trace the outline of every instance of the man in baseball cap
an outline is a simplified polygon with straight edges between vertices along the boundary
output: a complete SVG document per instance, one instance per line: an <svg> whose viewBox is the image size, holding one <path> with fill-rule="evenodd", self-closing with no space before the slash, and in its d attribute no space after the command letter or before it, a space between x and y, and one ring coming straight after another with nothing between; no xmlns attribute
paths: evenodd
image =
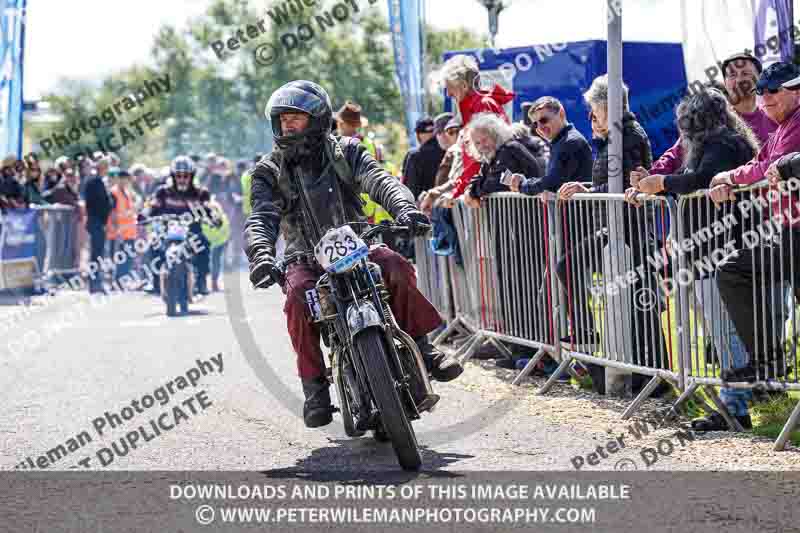
<svg viewBox="0 0 800 533"><path fill-rule="evenodd" d="M436 138L435 131L435 123L433 119L426 116L418 120L415 127L415 132L419 147L411 151L407 154L402 173L406 184L416 199L423 192L433 187L437 170L445 153Z"/></svg>
<svg viewBox="0 0 800 533"><path fill-rule="evenodd" d="M766 144L770 134L777 129L777 125L758 104L755 90L764 73L761 61L750 53L737 53L725 59L722 63L723 80L726 94L729 101L737 113L751 128L762 145ZM773 73L766 73L765 80L773 78Z"/></svg>
<svg viewBox="0 0 800 533"><path fill-rule="evenodd" d="M742 247L729 254L716 267L716 280L721 298L735 328L749 355L749 361L736 362L721 372L723 382L751 382L769 377L779 377L786 362L778 336L760 334L764 331L773 331L776 326L773 315L759 298L753 306L741 304L752 300L753 281L766 279L767 273L794 271L794 256L783 251L800 248L800 233L786 214L800 213L800 204L792 194L786 198L776 195L778 199L771 199L771 220L780 223L774 213L782 215L783 232L777 233L781 246ZM786 179L785 170L786 155L796 153L800 142L800 94L785 86L795 87L800 73L795 65L779 61L765 69L759 78L755 91L761 98L761 106L769 117L780 125L753 160L732 170L717 174L711 181L707 195L718 205L733 199L734 187L753 184L766 178L776 190L780 179ZM728 428L719 412L714 414L692 425L694 430L709 431ZM729 405L728 409L746 429L750 422L746 404L742 402L735 411Z"/></svg>
<svg viewBox="0 0 800 533"><path fill-rule="evenodd" d="M749 53L738 53L730 56L722 62L722 72L724 76L728 76L728 67L732 64L736 66L741 66L748 62L752 63L759 75L763 72L763 66L760 60L755 56Z"/></svg>
<svg viewBox="0 0 800 533"><path fill-rule="evenodd" d="M434 118L434 134L438 135L444 132L448 123L454 118L454 114L449 112L445 112L438 115Z"/></svg>

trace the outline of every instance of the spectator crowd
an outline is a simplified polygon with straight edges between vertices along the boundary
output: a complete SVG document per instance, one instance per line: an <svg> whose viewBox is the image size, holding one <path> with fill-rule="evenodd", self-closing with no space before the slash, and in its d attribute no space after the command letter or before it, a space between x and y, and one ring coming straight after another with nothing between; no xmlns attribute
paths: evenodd
<svg viewBox="0 0 800 533"><path fill-rule="evenodd" d="M6 214L9 210L61 206L72 208L74 214L69 220L75 225L73 246L66 247L75 255L71 261L77 271L89 261L100 261L133 244L135 240L146 236L148 226L142 222L142 214L152 209L159 188L171 187L174 180L170 167L152 169L138 162L124 167L118 154L97 152L91 157L78 156L75 160L62 155L46 168L36 158L26 158L23 162L10 155L2 160L0 187L0 210ZM193 181L196 188L209 191L210 207L224 223L218 226L202 224L203 235L208 241L210 251L205 270L210 282L210 292L206 280L198 280L197 291L202 294L222 290L220 276L224 270L238 269L243 262L241 235L247 209L244 204L243 183L249 169L263 154L257 154L254 159L240 159L234 164L229 159L209 152L204 158L192 153L188 157L198 166ZM135 263L142 263L145 258L133 258L126 254L124 263L116 264L111 277L117 280L131 271ZM103 277L89 277L90 292L103 292ZM142 284L142 290L159 293L158 284Z"/></svg>
<svg viewBox="0 0 800 533"><path fill-rule="evenodd" d="M747 53L734 55L723 61L724 84L712 82L697 91L688 91L674 110L679 139L663 154L653 154L647 133L631 110L629 90L623 82L623 112L621 124L610 125L608 106L608 76L595 78L584 94L585 110L567 109L558 99L546 95L521 105L526 119L513 125L503 107L515 96L498 85L481 91L478 63L469 55L452 56L441 69L448 96L456 101L459 115L444 114L419 124L416 133L422 147L408 154L403 172L423 211L434 220L433 248L453 239L451 208L460 201L470 208L481 209L483 198L490 193L511 192L564 202L609 192L609 131L613 127L620 131L622 142L621 170L628 209L621 212L625 244L632 254L632 268L642 267L651 253L669 249L664 235L654 233L635 210L642 207L642 194L682 196L702 191L714 205L735 201L734 188L766 180L776 190L781 181L800 177L800 70L793 64L777 62L764 69L759 58ZM791 373L796 354L784 352L783 324L788 313L793 313L800 297L800 270L794 266L800 245L800 201L796 193L773 204L773 213L781 212L784 229L775 243L755 249L743 245L741 225L735 230L734 247L710 274L698 275L693 288L710 339L706 354L718 353L723 385L784 377ZM608 212L602 209L593 220L568 219L569 238L555 271L568 308L569 335L559 340L566 350L594 352L601 342L601 331L595 327L591 286L596 267L576 259L601 256L610 239ZM667 353L659 305L645 310L635 306L631 323L641 326L632 333L633 363L657 369L668 365L656 355ZM723 386L720 397L728 412L746 429L753 427L748 410L756 399L751 389ZM719 412L691 422L696 431L726 430L729 426ZM589 141L569 122L569 113L588 112L593 137ZM498 278L514 293L520 289L506 272L512 270L502 257L492 257ZM604 367L585 363L580 369L591 375L594 390L605 393ZM528 361L513 353L511 358L497 360L498 367L521 368ZM632 374L633 393L641 392L651 376ZM753 299L753 287L772 284L771 296ZM691 226L701 230L701 221L715 221L713 213L696 214ZM540 371L550 375L558 365L546 356ZM667 395L672 387L662 381L651 396ZM721 326L729 322L735 331L727 336ZM648 280L638 279L631 289L643 288ZM696 254L712 255L709 244ZM489 227L499 227L500 220L489 219ZM785 277L776 282L776 272ZM526 271L517 264L516 272Z"/></svg>
<svg viewBox="0 0 800 533"><path fill-rule="evenodd" d="M663 154L653 154L648 135L631 109L629 89L623 83L623 112L621 125L609 124L609 77L599 75L584 92L584 109L567 109L559 99L546 95L522 105L524 119L513 124L503 107L514 100L514 93L498 85L482 90L476 59L466 55L452 56L441 69L448 96L454 100L458 111L420 119L414 128L418 146L406 154L400 171L391 167L374 135L368 131L369 122L358 103L349 100L336 112L333 134L358 138L374 158L405 184L434 223L432 246L454 251L453 206L462 201L469 209L481 209L487 195L503 191L569 202L576 196L609 193L610 130L619 129L622 141L622 176L627 204L624 241L631 251L633 268L644 264L651 252L665 245L634 214L641 205L640 194L681 196L702 191L717 205L731 201L735 188L768 179L772 188L792 177L800 177L800 70L793 64L778 62L765 68L753 54L736 54L723 61L724 84L709 83L701 91L688 92L674 110L679 139ZM138 237L137 215L152 202L158 188L171 180L169 168L156 171L136 163L125 169L113 153L90 159L59 158L45 171L36 160L21 162L12 157L3 160L0 205L3 210L61 203L76 208L87 231L91 257L108 255ZM794 266L796 256L773 247L752 250L740 245L727 255L712 274L700 277L694 288L703 313L718 307L725 316L706 315L712 344L722 353L722 380L728 384L778 376L774 362L785 359L781 339L768 335L760 340L755 323L775 331L775 300L750 306L753 285L777 270L788 274L795 293L800 284L800 270ZM197 166L196 185L205 188L230 225L206 230L211 249L209 271L213 291L218 289L228 241L233 241L228 263L233 268L239 265L243 222L250 210L250 159L234 163L215 154L189 156ZM569 334L559 341L569 350L593 349L600 342L600 332L593 322L589 281L593 272L575 273L574 258L600 254L610 239L609 212L600 211L592 224L569 219L571 237L554 269L561 289L574 300L568 311ZM634 363L664 369L654 354L668 354L658 309L635 309L634 321L650 328L633 335ZM754 399L750 389L723 388L721 397L728 411L746 428L752 427L748 408ZM790 210L781 237L784 250L800 250L800 212L796 194L784 209ZM693 422L695 431L728 429L719 412ZM389 214L365 195L364 212L373 223L388 219ZM589 140L569 121L571 113L588 113L592 134ZM605 392L603 368L589 363L584 366L598 392ZM399 241L386 244L413 258L411 243ZM633 374L633 392L642 390L650 377ZM730 321L736 330L729 340L716 324ZM498 366L520 367L519 356L498 360ZM553 373L557 362L544 358L541 373ZM498 276L508 275L511 268L497 259ZM668 383L653 390L654 396L670 393ZM782 291L776 290L777 307L782 307ZM129 271L131 265L125 263L115 275ZM753 357L759 347L767 359Z"/></svg>

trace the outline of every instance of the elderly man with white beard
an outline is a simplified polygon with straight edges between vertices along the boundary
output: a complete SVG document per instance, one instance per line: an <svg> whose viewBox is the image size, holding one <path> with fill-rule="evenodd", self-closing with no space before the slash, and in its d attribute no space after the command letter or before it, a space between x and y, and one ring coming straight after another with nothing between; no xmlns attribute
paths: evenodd
<svg viewBox="0 0 800 533"><path fill-rule="evenodd" d="M483 113L473 118L468 128L471 141L470 145L474 150L473 157L481 162L480 173L473 179L465 197L465 203L471 207L476 208L480 206L480 197L495 192L509 192L509 187L501 182L501 177L506 171L532 178L543 176L545 170L543 162L537 158L521 143L513 138L513 128L497 115L489 113Z"/></svg>

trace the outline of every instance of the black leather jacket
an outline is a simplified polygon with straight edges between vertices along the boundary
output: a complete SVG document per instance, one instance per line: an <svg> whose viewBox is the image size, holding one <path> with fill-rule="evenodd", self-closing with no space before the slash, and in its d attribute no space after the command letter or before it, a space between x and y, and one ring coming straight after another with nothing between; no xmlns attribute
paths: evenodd
<svg viewBox="0 0 800 533"><path fill-rule="evenodd" d="M416 209L413 197L408 188L379 165L360 142L355 138L327 136L316 157L308 157L301 161L289 161L279 148L259 160L253 171L251 188L252 210L244 227L244 248L251 264L275 256L275 244L280 233L286 238L286 254L302 251L310 251L316 244L312 221L308 220L303 206L305 201L298 183L303 185L319 230L323 233L332 227L351 221L366 221L358 194L365 193L390 213L395 219L404 213Z"/></svg>

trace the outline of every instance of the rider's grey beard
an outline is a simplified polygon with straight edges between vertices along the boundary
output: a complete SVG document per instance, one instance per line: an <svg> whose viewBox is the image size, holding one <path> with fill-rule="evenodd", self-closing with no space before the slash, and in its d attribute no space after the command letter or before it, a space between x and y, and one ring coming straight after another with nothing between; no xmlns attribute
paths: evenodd
<svg viewBox="0 0 800 533"><path fill-rule="evenodd" d="M183 185L179 184L176 184L176 187L179 192L185 192L187 191L189 187L188 184Z"/></svg>

